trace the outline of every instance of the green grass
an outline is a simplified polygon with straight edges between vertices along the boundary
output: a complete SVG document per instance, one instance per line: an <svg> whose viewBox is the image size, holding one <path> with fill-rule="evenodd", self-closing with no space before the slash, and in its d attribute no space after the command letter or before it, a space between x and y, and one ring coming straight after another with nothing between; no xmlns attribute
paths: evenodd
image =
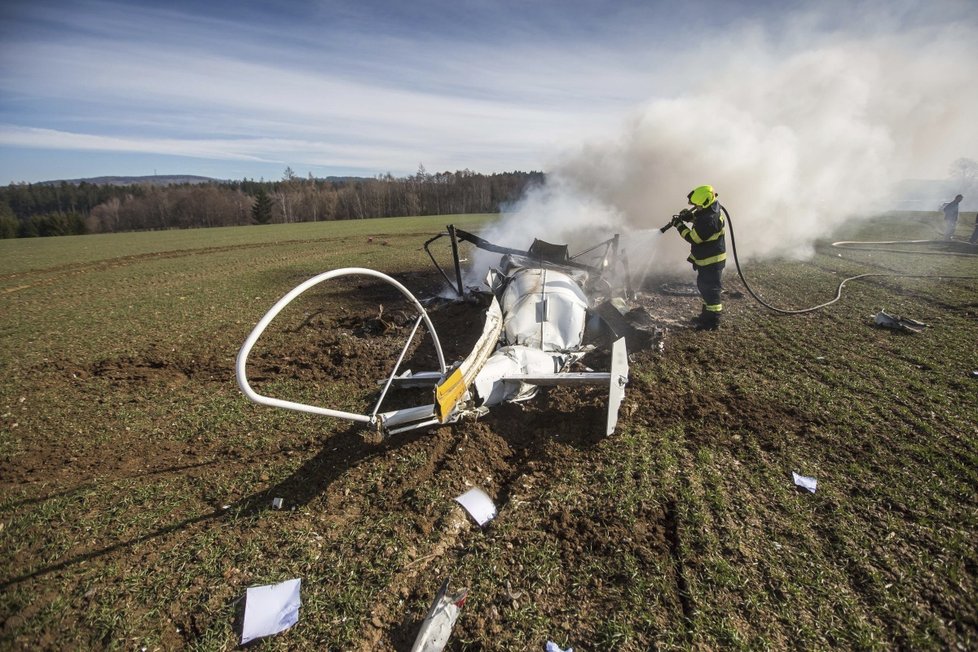
<svg viewBox="0 0 978 652"><path fill-rule="evenodd" d="M548 639L579 650L718 649L975 649L978 643L978 379L976 280L879 278L850 283L841 302L810 316L773 315L747 298L725 298L726 322L719 333L673 330L662 353L637 352L617 434L597 441L574 436L604 400L598 395L578 409L550 410L560 395L543 395L521 409L497 409L485 419L370 443L346 423L250 405L234 385L233 363L238 347L263 313L290 288L316 273L342 266L363 266L410 278L409 285L434 283L422 243L450 221L475 230L488 216L378 220L0 242L0 554L0 649L231 649L238 643L235 620L246 587L301 577L303 608L297 627L262 644L265 649L402 649L409 646L434 592L445 576L470 590L449 649L541 649ZM744 270L769 301L795 307L826 301L840 278L869 271L978 276L978 259L836 250L820 242L811 261L750 263ZM354 378L302 387L295 377L270 380L267 387L362 409L374 389ZM928 238L937 217L896 215L868 221L834 239ZM485 529L475 528L451 499L477 484L500 501L500 514ZM373 307L367 298L321 291L283 318L290 325L326 301L354 309ZM873 328L870 317L881 308L927 322L925 333L909 335ZM815 495L794 488L791 471L819 478ZM744 291L730 267L726 288ZM270 349L292 338L269 332ZM284 497L286 509L271 510L273 497Z"/></svg>
<svg viewBox="0 0 978 652"><path fill-rule="evenodd" d="M319 243L348 238L392 238L406 234L433 233L445 225L454 224L471 229L496 217L488 215L449 215L433 217L412 217L264 225L260 226L158 231L12 240L0 240L0 273L4 276L55 267L101 262L136 256L166 256L180 253L209 252L226 248L277 247Z"/></svg>

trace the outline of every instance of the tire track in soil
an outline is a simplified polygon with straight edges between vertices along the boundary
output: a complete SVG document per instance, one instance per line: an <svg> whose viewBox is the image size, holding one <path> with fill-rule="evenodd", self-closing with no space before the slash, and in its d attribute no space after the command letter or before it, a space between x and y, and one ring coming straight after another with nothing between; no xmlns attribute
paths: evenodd
<svg viewBox="0 0 978 652"><path fill-rule="evenodd" d="M665 506L664 522L665 530L665 536L672 565L672 572L676 586L676 594L683 614L684 626L684 632L687 642L691 642L691 636L694 610L690 595L688 582L686 578L682 554L676 501L674 497L670 497Z"/></svg>
<svg viewBox="0 0 978 652"><path fill-rule="evenodd" d="M385 640L391 630L406 634L417 629L421 621L415 622L409 609L403 609L399 621L397 607L406 603L411 596L421 595L431 582L421 580L430 568L441 560L457 545L467 521L459 506L448 514L435 538L427 544L425 554L418 554L390 579L386 587L378 593L377 600L368 612L368 619L362 638L352 649L367 651L382 649L400 649L413 642L413 637L409 640L404 636L399 638L397 644ZM425 465L400 484L386 502L395 507L405 503L405 497L427 481L436 480L459 453L463 438L458 436L454 427L441 427L433 433L433 449L428 453ZM421 530L433 531L436 524L422 522L417 524Z"/></svg>
<svg viewBox="0 0 978 652"><path fill-rule="evenodd" d="M423 472L409 483L408 491L425 480L449 476L438 485L458 484L458 478L479 478L471 484L483 487L492 497L499 513L503 512L527 477L537 475L559 465L559 447L589 448L603 438L603 403L590 396L580 397L580 389L551 393L535 398L541 405L525 408L519 405L499 405L489 417L473 422L467 421L439 431L436 437L450 438L451 444L436 443L434 459L430 460ZM462 556L468 553L465 540L476 533L461 506L455 506L443 523L437 537L429 543L426 553L407 563L402 571L394 576L373 607L363 636L353 648L359 650L408 649L416 636L421 620L411 613L405 604L412 598L429 602L442 577L431 577L431 568L443 568L442 575L452 575L447 569L460 565ZM559 443L547 431L564 433ZM404 504L402 499L393 499L395 504ZM568 402L576 407L572 410L566 408ZM590 419L586 407L593 407ZM574 530L576 522L564 528ZM562 406L556 413L551 408Z"/></svg>
<svg viewBox="0 0 978 652"><path fill-rule="evenodd" d="M384 590L379 593L378 600L370 610L364 635L354 649L366 652L384 649L405 649L412 643L423 618L415 619L406 605L410 597L424 595L430 592L429 599L433 598L438 582L423 579L431 567L440 562L458 545L467 524L467 518L459 507L450 513L439 535L429 547L430 552L407 563L401 571L393 577ZM397 612L397 606L402 606L400 617Z"/></svg>

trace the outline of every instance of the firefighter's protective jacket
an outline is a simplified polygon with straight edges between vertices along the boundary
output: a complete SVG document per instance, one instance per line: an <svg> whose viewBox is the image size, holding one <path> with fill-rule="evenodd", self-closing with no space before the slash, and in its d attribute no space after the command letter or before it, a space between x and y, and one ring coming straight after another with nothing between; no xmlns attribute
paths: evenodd
<svg viewBox="0 0 978 652"><path fill-rule="evenodd" d="M722 263L726 260L725 237L725 220L718 201L705 208L699 208L693 211L691 224L682 226L679 230L680 235L691 244L691 252L688 259L696 269L710 265Z"/></svg>

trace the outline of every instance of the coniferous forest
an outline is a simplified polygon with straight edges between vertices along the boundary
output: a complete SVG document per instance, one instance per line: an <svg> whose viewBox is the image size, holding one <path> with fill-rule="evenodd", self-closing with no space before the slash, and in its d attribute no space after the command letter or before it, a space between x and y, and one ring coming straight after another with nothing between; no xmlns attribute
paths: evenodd
<svg viewBox="0 0 978 652"><path fill-rule="evenodd" d="M483 174L467 170L431 174L421 166L415 175L400 178L387 174L372 178L328 178L298 177L288 167L280 181L216 181L163 184L149 180L130 183L86 181L70 181L12 184L0 188L0 238L29 237L296 222L359 219L386 217L497 212L520 197L528 186L543 183L543 172L514 172Z"/></svg>

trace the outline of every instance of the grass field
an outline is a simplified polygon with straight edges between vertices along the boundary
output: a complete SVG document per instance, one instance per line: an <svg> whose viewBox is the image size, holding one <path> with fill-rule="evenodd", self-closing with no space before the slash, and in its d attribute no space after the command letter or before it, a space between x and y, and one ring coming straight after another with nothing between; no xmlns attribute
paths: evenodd
<svg viewBox="0 0 978 652"><path fill-rule="evenodd" d="M419 293L439 284L421 244L450 221L473 230L492 216L446 216L168 232L0 241L0 649L229 649L238 645L237 620L246 587L302 577L302 610L296 627L259 645L266 649L407 650L442 578L469 589L449 650L542 650L547 639L576 650L719 649L978 649L978 377L978 281L946 277L978 275L978 258L834 249L821 242L812 261L752 263L744 268L751 282L774 304L800 306L824 302L844 277L866 272L899 272L944 278L873 277L848 284L841 301L817 313L783 317L754 304L728 266L725 327L714 334L673 327L660 350L632 352L631 377L617 432L607 439L592 432L603 418L602 396L550 392L521 408L505 406L482 419L372 442L348 423L256 406L245 401L234 382L234 355L255 323L282 294L313 274L343 266L369 267L391 274ZM354 324L377 314L370 285L310 293L258 358L267 388L311 394L334 405L365 409L388 351L384 337L361 342ZM918 214L871 219L837 239L932 238L938 216ZM484 487L498 503L500 516L479 530L451 500L473 484ZM915 336L874 327L871 316L881 309L925 322L929 327ZM819 479L814 495L793 486L791 471ZM681 314L697 311L696 298L680 298ZM316 360L331 355L333 379ZM273 497L284 497L285 510L271 509ZM280 346L283 364L268 362Z"/></svg>

